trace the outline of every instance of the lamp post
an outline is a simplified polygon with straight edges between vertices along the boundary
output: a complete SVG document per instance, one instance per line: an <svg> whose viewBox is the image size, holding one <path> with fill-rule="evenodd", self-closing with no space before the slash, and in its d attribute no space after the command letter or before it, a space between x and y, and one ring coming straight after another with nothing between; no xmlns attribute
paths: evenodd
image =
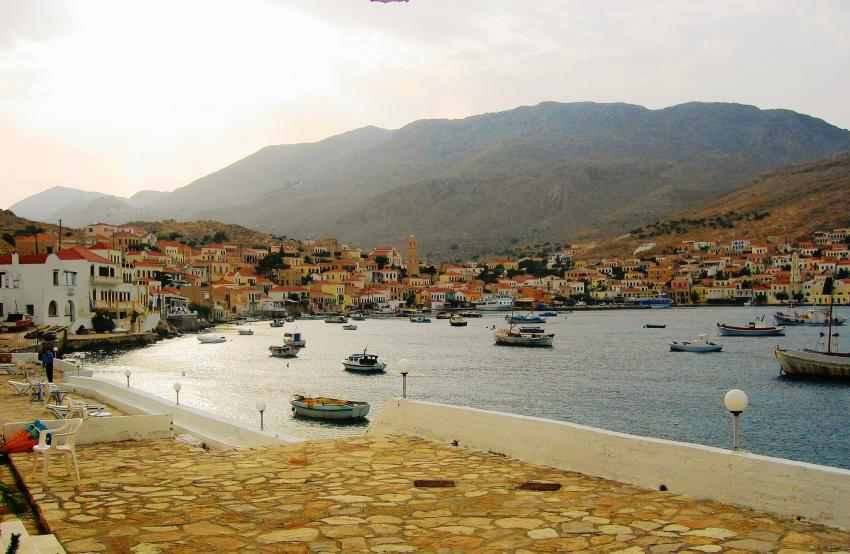
<svg viewBox="0 0 850 554"><path fill-rule="evenodd" d="M260 425L261 431L264 430L264 412L266 409L266 402L262 401L260 401L256 403L256 407L260 414Z"/></svg>
<svg viewBox="0 0 850 554"><path fill-rule="evenodd" d="M124 373L126 377L127 385L126 385L128 389L130 386L130 377L132 373L131 370L127 369Z"/></svg>
<svg viewBox="0 0 850 554"><path fill-rule="evenodd" d="M179 382L175 383L174 382L173 388L176 394L176 405L179 405L179 393L181 389L181 386Z"/></svg>
<svg viewBox="0 0 850 554"><path fill-rule="evenodd" d="M80 373L83 365L83 361L86 357L86 353L82 351L79 355L79 358L76 364L77 368L77 377L80 377Z"/></svg>
<svg viewBox="0 0 850 554"><path fill-rule="evenodd" d="M748 398L745 392L738 389L732 389L725 394L724 401L725 407L733 414L733 450L740 450L740 439L739 416L746 408L748 404Z"/></svg>
<svg viewBox="0 0 850 554"><path fill-rule="evenodd" d="M406 399L407 397L407 389L406 382L407 376L411 368L411 364L409 360L405 359L398 360L398 372L402 375L403 383L403 392L402 397Z"/></svg>

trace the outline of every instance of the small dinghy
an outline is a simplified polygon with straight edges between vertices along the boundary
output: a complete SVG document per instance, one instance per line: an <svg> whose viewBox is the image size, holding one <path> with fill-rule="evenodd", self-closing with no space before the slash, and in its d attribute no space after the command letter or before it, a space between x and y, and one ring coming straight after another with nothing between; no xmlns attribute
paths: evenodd
<svg viewBox="0 0 850 554"><path fill-rule="evenodd" d="M409 319L411 323L431 323L431 319L425 317L419 316L417 317L410 317Z"/></svg>
<svg viewBox="0 0 850 554"><path fill-rule="evenodd" d="M346 324L342 326L343 331L344 330L357 330L357 325L353 324Z"/></svg>
<svg viewBox="0 0 850 554"><path fill-rule="evenodd" d="M662 329L666 328L666 324L650 324L648 323L644 325L644 328L651 329Z"/></svg>
<svg viewBox="0 0 850 554"><path fill-rule="evenodd" d="M290 401L293 410L297 416L320 419L341 420L362 419L369 413L370 405L366 402L345 400L323 397L307 397L300 395L293 395Z"/></svg>
<svg viewBox="0 0 850 554"><path fill-rule="evenodd" d="M325 323L340 324L344 324L348 321L346 317L342 315L337 315L339 316L329 316L325 318Z"/></svg>
<svg viewBox="0 0 850 554"><path fill-rule="evenodd" d="M202 344L209 344L222 343L227 341L226 337L208 334L197 335L197 340Z"/></svg>
<svg viewBox="0 0 850 554"><path fill-rule="evenodd" d="M239 335L254 335L254 331L251 329L241 329L237 331Z"/></svg>
<svg viewBox="0 0 850 554"><path fill-rule="evenodd" d="M352 314L351 319L355 321L363 321L367 320L365 314L357 312L359 313L356 313Z"/></svg>
<svg viewBox="0 0 850 554"><path fill-rule="evenodd" d="M295 321L295 319L293 316L289 316L285 318L285 320L286 322L291 323Z"/></svg>
<svg viewBox="0 0 850 554"><path fill-rule="evenodd" d="M718 352L722 350L722 345L712 342L707 340L707 335L701 333L698 338L692 341L670 341L669 346L671 351L680 352L692 352L701 353Z"/></svg>
<svg viewBox="0 0 850 554"><path fill-rule="evenodd" d="M296 346L292 345L284 345L280 346L274 345L273 346L269 346L270 356L274 357L283 358L291 358L296 357L300 350L300 348Z"/></svg>
<svg viewBox="0 0 850 554"><path fill-rule="evenodd" d="M546 312L541 312L539 315L542 317L557 317L557 313L552 311L544 311Z"/></svg>

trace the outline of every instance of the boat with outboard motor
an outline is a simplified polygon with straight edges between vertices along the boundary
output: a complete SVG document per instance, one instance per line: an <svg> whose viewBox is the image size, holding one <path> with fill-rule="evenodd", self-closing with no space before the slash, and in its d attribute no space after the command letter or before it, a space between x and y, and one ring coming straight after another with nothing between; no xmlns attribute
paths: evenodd
<svg viewBox="0 0 850 554"><path fill-rule="evenodd" d="M544 323L546 322L545 318L535 314L531 313L526 315L514 314L510 314L505 316L505 320L512 324Z"/></svg>
<svg viewBox="0 0 850 554"><path fill-rule="evenodd" d="M301 395L293 395L289 401L296 415L309 418L331 420L348 420L365 418L370 409L369 402L353 401L323 397L308 397Z"/></svg>
<svg viewBox="0 0 850 554"><path fill-rule="evenodd" d="M765 324L762 316L762 320L750 322L745 326L736 326L723 323L717 323L719 336L727 336L742 337L746 336L753 337L776 336L780 336L784 335L784 327Z"/></svg>

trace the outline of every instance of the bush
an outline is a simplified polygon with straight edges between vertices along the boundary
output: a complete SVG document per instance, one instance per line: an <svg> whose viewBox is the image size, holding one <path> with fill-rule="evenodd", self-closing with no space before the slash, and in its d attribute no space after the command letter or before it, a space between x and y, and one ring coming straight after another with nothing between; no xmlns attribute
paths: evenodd
<svg viewBox="0 0 850 554"><path fill-rule="evenodd" d="M96 333L104 333L112 331L115 327L115 324L111 318L105 313L101 312L96 314L92 319L92 327Z"/></svg>

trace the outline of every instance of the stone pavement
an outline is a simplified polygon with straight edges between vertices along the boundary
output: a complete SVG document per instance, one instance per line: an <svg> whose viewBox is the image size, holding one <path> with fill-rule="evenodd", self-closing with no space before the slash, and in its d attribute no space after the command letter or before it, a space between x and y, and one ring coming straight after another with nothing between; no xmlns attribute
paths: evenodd
<svg viewBox="0 0 850 554"><path fill-rule="evenodd" d="M620 552L624 553L715 552L765 552L850 551L850 533L814 525L784 520L762 513L537 466L491 454L469 451L410 437L372 436L308 442L256 450L210 451L172 440L85 445L79 448L82 483L57 475L47 487L30 476L28 454L13 457L50 531L56 534L68 552L194 553L199 552ZM560 490L549 492L522 491L517 486L531 480L560 483ZM414 479L455 480L455 488L415 488Z"/></svg>

